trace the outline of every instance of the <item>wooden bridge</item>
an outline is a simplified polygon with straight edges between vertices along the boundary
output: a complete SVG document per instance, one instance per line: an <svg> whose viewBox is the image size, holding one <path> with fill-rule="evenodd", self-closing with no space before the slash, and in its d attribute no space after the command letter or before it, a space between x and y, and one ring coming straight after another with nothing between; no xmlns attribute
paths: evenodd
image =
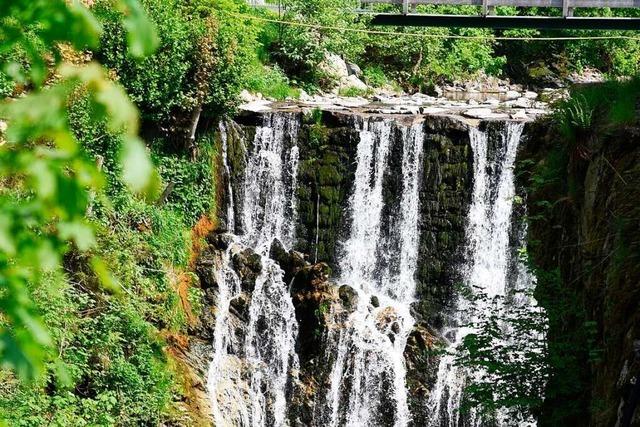
<svg viewBox="0 0 640 427"><path fill-rule="evenodd" d="M559 29L629 30L640 30L640 18L585 17L574 17L574 10L581 8L619 8L632 9L640 7L640 0L360 0L362 5L366 7L375 4L390 4L399 6L399 13L376 13L369 9L369 13L374 13L373 24L382 25L407 26L464 27L505 29L512 28ZM466 5L479 6L480 15L440 15L417 13L417 8L421 5ZM537 16L495 16L495 8L500 6L509 6L521 8L532 7L561 9L561 17Z"/></svg>

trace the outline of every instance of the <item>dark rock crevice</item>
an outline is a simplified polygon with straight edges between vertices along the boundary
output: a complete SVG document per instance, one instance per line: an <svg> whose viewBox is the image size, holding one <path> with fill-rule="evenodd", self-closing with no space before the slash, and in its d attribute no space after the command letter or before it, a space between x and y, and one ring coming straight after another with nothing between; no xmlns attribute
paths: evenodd
<svg viewBox="0 0 640 427"><path fill-rule="evenodd" d="M553 355L563 366L552 366L552 374L547 387L547 395L540 419L540 426L569 425L613 426L622 421L624 411L632 409L628 403L632 398L633 382L640 380L640 360L633 347L640 343L640 289L637 284L640 273L640 129L638 124L595 129L579 141L588 151L588 157L575 152L568 143L557 144L562 140L548 121L532 125L521 156L519 175L520 184L529 188L527 204L531 220L529 230L529 251L538 270L537 298L550 314L548 345ZM636 408L630 425L640 425L640 411Z"/></svg>

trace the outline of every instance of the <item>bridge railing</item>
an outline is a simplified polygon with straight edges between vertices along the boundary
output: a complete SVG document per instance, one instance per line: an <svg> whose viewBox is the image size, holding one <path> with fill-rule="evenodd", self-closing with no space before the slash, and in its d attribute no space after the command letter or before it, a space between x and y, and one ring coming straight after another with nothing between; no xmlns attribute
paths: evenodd
<svg viewBox="0 0 640 427"><path fill-rule="evenodd" d="M561 8L563 17L571 17L575 8L636 8L640 7L640 0L361 0L362 5L377 4L394 4L402 6L402 13L407 14L411 12L415 12L415 8L420 5L472 5L481 6L483 15L491 15L496 6L535 7Z"/></svg>

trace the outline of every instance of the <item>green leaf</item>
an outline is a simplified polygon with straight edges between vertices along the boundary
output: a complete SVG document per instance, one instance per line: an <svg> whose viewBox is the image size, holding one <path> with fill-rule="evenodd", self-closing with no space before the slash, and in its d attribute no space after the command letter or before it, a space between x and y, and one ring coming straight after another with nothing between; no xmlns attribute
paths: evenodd
<svg viewBox="0 0 640 427"><path fill-rule="evenodd" d="M122 178L132 191L140 193L145 190L150 186L153 170L153 166L146 148L140 139L136 137L127 137L124 142L121 159L122 167Z"/></svg>
<svg viewBox="0 0 640 427"><path fill-rule="evenodd" d="M122 6L125 11L126 16L124 20L124 25L127 32L127 39L131 55L137 58L141 58L150 55L155 51L159 44L159 39L157 35L155 26L146 15L143 9L137 0L122 0Z"/></svg>
<svg viewBox="0 0 640 427"><path fill-rule="evenodd" d="M15 254L16 249L11 231L12 222L12 218L8 215L0 214L0 250L11 256L11 255Z"/></svg>
<svg viewBox="0 0 640 427"><path fill-rule="evenodd" d="M56 191L56 178L54 172L49 167L49 163L42 159L38 159L29 164L28 170L32 177L34 186L40 197L47 199L53 196Z"/></svg>
<svg viewBox="0 0 640 427"><path fill-rule="evenodd" d="M121 288L117 280L113 276L104 262L101 258L97 257L92 257L91 261L91 265L94 272L100 281L103 287L115 293L119 292Z"/></svg>
<svg viewBox="0 0 640 427"><path fill-rule="evenodd" d="M24 327L28 329L31 333L31 338L35 340L39 344L43 346L50 346L52 342L51 338L47 330L40 319L34 316L27 310L23 308L20 308L15 311L16 316L19 317Z"/></svg>
<svg viewBox="0 0 640 427"><path fill-rule="evenodd" d="M62 239L74 241L79 250L84 251L90 248L95 244L95 240L93 230L89 225L80 220L76 220L69 222L61 222L58 226L59 234Z"/></svg>

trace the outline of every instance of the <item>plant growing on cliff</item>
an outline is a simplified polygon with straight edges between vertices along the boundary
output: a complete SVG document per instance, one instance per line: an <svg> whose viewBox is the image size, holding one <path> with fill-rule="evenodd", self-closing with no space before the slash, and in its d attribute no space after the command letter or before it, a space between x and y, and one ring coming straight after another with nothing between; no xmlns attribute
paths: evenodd
<svg viewBox="0 0 640 427"><path fill-rule="evenodd" d="M465 390L465 399L460 410L467 411L473 408L484 417L493 418L497 414L508 415L510 420L526 421L534 417L542 405L545 387L549 372L545 335L547 328L547 320L545 312L538 307L531 307L532 296L526 292L516 292L506 296L491 297L477 290L472 290L465 295L469 302L467 314L472 332L466 335L458 349L456 363L470 371L469 382ZM479 310L474 308L479 301L485 309Z"/></svg>

